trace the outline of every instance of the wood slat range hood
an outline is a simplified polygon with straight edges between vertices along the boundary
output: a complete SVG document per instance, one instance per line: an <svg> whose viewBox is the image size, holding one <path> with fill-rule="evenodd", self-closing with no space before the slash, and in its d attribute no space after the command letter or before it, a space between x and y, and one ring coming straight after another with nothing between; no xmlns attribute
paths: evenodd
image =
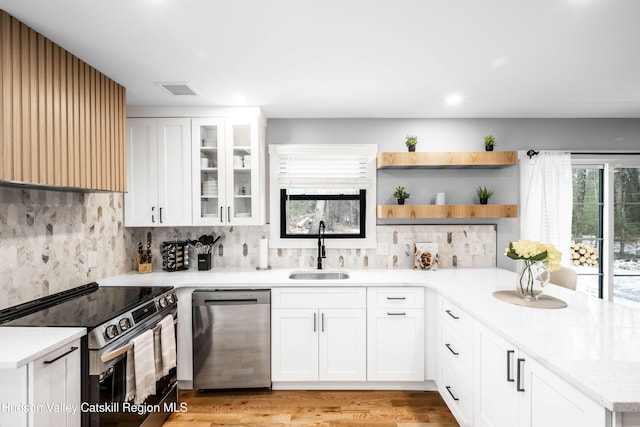
<svg viewBox="0 0 640 427"><path fill-rule="evenodd" d="M125 88L5 12L0 10L0 130L0 182L92 191L125 191L125 151L126 95Z"/></svg>

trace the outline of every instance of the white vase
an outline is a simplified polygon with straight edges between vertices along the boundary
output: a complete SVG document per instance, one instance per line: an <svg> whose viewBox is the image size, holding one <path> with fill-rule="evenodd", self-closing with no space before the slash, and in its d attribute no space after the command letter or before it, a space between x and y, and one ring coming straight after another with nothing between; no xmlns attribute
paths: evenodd
<svg viewBox="0 0 640 427"><path fill-rule="evenodd" d="M519 260L518 262L516 288L517 293L523 300L536 301L542 296L545 286L549 283L550 277L550 273L544 262L540 261Z"/></svg>

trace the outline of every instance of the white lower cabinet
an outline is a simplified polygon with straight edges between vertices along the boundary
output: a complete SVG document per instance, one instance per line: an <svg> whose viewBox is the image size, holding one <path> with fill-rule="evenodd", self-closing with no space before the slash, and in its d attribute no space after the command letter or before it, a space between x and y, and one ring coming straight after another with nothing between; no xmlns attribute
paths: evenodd
<svg viewBox="0 0 640 427"><path fill-rule="evenodd" d="M0 411L0 425L16 427L21 426L50 427L80 427L81 384L80 355L80 340L67 344L30 363L17 369L0 369L0 400L3 405L8 405L14 409Z"/></svg>
<svg viewBox="0 0 640 427"><path fill-rule="evenodd" d="M476 322L474 336L475 361L474 366L474 425L478 427L592 427L601 427L606 425L607 412L604 407L589 398L494 332Z"/></svg>
<svg viewBox="0 0 640 427"><path fill-rule="evenodd" d="M366 301L364 288L273 288L272 293L272 381L366 381Z"/></svg>
<svg viewBox="0 0 640 427"><path fill-rule="evenodd" d="M424 297L424 289L419 287L398 287L394 288L368 288L367 293L367 339L367 380L372 381L424 381L424 352L425 348Z"/></svg>
<svg viewBox="0 0 640 427"><path fill-rule="evenodd" d="M473 354L472 337L473 319L460 309L443 298L438 298L438 358L440 366L437 378L438 389L442 397L461 426L473 426L473 401L472 386Z"/></svg>

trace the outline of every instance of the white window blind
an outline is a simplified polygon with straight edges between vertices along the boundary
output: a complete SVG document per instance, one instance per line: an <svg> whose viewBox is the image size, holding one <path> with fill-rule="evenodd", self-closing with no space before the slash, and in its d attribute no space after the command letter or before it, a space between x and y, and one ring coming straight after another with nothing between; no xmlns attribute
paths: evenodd
<svg viewBox="0 0 640 427"><path fill-rule="evenodd" d="M375 152L372 156L368 146L359 147L334 145L294 146L276 146L277 156L277 184L279 188L284 188L294 192L301 190L347 190L368 189L372 178L371 173L371 162L375 161Z"/></svg>

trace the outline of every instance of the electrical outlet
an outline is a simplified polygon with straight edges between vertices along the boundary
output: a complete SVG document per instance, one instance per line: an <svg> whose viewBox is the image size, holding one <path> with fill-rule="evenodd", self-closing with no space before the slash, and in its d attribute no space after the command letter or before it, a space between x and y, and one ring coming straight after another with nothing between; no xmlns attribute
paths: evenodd
<svg viewBox="0 0 640 427"><path fill-rule="evenodd" d="M97 267L97 252L95 251L89 251L88 253L88 257L87 262L88 268L93 268Z"/></svg>

